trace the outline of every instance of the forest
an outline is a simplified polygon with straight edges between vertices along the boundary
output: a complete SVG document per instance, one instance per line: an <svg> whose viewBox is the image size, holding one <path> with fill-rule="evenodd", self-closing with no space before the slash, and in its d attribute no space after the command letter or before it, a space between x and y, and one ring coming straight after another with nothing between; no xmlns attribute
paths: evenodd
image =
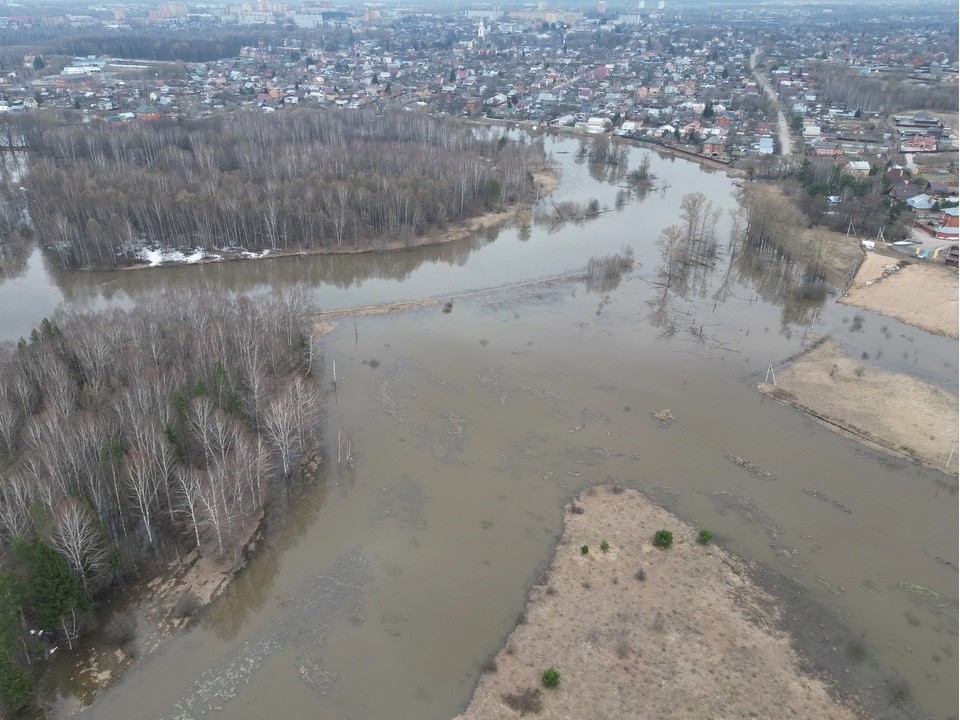
<svg viewBox="0 0 960 720"><path fill-rule="evenodd" d="M0 347L0 714L22 708L31 698L35 672L59 646L69 645L90 626L95 599L160 562L176 562L192 550L230 564L269 508L281 512L295 490L310 479L307 465L318 461L323 402L308 322L311 306L301 286L275 294L233 298L209 289L167 294L129 310L93 311L75 307L63 308L15 346Z"/></svg>
<svg viewBox="0 0 960 720"><path fill-rule="evenodd" d="M813 62L810 69L812 75L826 100L867 111L890 113L924 109L938 111L955 111L959 108L955 82L938 83L938 78L932 78L934 82L918 83L909 81L906 73L891 74L884 78L862 75L854 69L837 63Z"/></svg>
<svg viewBox="0 0 960 720"><path fill-rule="evenodd" d="M417 113L283 111L271 114L248 112L177 123L105 123L77 126L52 124L19 129L30 145L30 172L25 180L30 214L40 239L69 267L108 267L133 264L144 248L321 251L369 248L412 243L417 237L535 195L533 173L545 160L542 144L509 140L496 130L468 128Z"/></svg>

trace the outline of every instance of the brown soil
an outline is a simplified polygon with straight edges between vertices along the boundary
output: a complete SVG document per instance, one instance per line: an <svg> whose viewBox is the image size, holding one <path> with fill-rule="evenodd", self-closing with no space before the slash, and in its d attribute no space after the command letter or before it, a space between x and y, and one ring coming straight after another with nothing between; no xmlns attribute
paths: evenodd
<svg viewBox="0 0 960 720"><path fill-rule="evenodd" d="M958 278L956 269L941 265L913 262L890 273L904 259L870 252L866 256L851 285L839 302L874 311L936 334L958 338L958 315L960 308L958 301Z"/></svg>
<svg viewBox="0 0 960 720"><path fill-rule="evenodd" d="M760 383L758 389L783 403L803 410L836 431L942 471L958 472L956 451L948 469L946 463L957 436L958 418L958 399L946 391L905 374L884 371L849 358L831 341L817 343L786 369L776 373L776 384Z"/></svg>
<svg viewBox="0 0 960 720"><path fill-rule="evenodd" d="M471 702L459 720L520 717L522 702L543 718L784 718L786 707L795 718L853 720L858 715L832 698L824 681L805 673L787 634L777 629L779 614L771 596L750 582L740 561L715 546L696 543L696 531L637 492L610 486L585 490L569 507L557 553L542 585L533 588L524 618L482 675ZM674 547L661 551L652 545L653 534L661 528L673 531ZM542 687L542 672L552 666L562 674L558 688ZM598 547L603 539L611 544L606 554ZM581 554L580 545L589 544L589 554Z"/></svg>
<svg viewBox="0 0 960 720"><path fill-rule="evenodd" d="M124 589L124 594L134 599L126 610L139 617L134 654L129 647L115 648L105 644L93 643L84 649L86 655L80 659L73 680L84 705L91 702L97 692L118 682L126 670L135 660L158 650L167 641L192 624L203 609L222 595L235 575L246 565L247 559L255 550L261 536L260 527L264 515L262 511L244 519L244 526L238 530L233 546L221 558L217 554L216 544L212 537L203 538L203 553L195 549L182 557L154 568L152 576Z"/></svg>

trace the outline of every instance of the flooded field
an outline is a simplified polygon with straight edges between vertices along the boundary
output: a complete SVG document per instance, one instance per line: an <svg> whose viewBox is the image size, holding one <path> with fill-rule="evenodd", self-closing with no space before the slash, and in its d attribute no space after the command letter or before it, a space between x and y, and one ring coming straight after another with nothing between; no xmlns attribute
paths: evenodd
<svg viewBox="0 0 960 720"><path fill-rule="evenodd" d="M611 478L639 489L692 524L712 529L720 545L758 564L758 575L791 590L791 625L820 666L835 668L889 717L909 717L911 708L936 719L957 714L957 479L870 451L759 395L753 387L770 365L799 352L805 334L830 334L847 353L957 391L956 343L833 301L817 283L797 291L801 269L765 250L728 248L724 218L716 257L665 287L665 257L656 242L662 228L675 222L682 194L700 190L724 210L735 206L730 180L682 161L655 159L652 170L670 187L616 209L617 178L575 162L576 140L547 141L566 177L554 201L597 199L611 210L584 224L519 226L461 243L388 256L311 257L105 274L55 272L36 250L27 254L22 275L0 281L0 333L7 339L24 333L63 298L129 304L162 289L204 280L231 291L256 291L287 282L308 282L325 308L462 293L582 269L590 257L633 246L637 264L620 282L595 289L572 277L456 298L449 314L437 307L340 321L323 345L328 390L327 463L322 478L284 520L276 522L249 566L195 627L144 658L109 689L93 695L65 661L52 673L50 694L56 715L129 720L140 718L449 718L466 706L482 665L514 627L531 584L553 554L565 499L585 484ZM667 407L675 421L659 422L652 414Z"/></svg>

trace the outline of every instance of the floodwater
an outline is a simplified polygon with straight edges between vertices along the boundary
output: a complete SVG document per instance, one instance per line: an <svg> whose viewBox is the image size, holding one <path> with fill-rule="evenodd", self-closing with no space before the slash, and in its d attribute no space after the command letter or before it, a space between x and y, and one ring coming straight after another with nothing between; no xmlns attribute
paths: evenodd
<svg viewBox="0 0 960 720"><path fill-rule="evenodd" d="M723 547L799 581L805 597L848 630L818 649L825 656L840 657L853 682L876 682L865 668L876 662L890 679L870 692L896 717L901 699L933 718L953 717L957 709L957 480L866 449L755 393L767 366L800 351L806 333L830 333L851 355L913 373L957 393L956 343L837 303L818 286L796 292L797 268L756 249L730 253L723 228L718 256L664 291L657 236L676 216L683 192L702 191L723 209L735 207L730 180L683 161L655 157L652 169L670 187L614 210L617 186L574 160L577 142L547 140L566 175L554 201L598 199L612 209L592 222L562 227L508 228L456 244L384 256L310 257L118 273L65 273L52 269L37 250L27 254L22 274L0 284L0 334L9 339L24 333L63 298L103 304L135 302L159 290L205 280L231 291L255 291L293 281L307 282L324 308L443 295L551 276L582 268L590 257L633 245L638 265L615 287L596 289L570 278L457 298L449 315L436 308L342 320L324 342L325 365L337 364L336 388L328 372L327 466L322 478L272 531L246 570L197 626L141 659L114 687L93 696L61 664L52 677L57 715L66 716L88 703L84 717L130 720L141 718L451 718L467 703L484 659L496 651L522 611L527 588L549 561L561 528L563 500L584 484L611 478L637 487L696 526L711 528ZM337 436L349 439L352 460L337 463ZM650 415L668 407L678 421L664 428ZM773 476L758 476L726 458L742 457Z"/></svg>

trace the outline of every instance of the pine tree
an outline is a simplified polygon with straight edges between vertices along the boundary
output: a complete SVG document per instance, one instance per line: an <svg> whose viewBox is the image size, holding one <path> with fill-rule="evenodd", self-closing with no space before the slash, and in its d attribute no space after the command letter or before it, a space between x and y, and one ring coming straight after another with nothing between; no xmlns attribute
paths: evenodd
<svg viewBox="0 0 960 720"><path fill-rule="evenodd" d="M62 618L73 610L82 608L84 603L75 577L71 574L66 562L56 550L42 540L38 539L30 545L21 545L21 559L26 560L29 576L29 594L31 615L40 627L46 629L53 629L59 626Z"/></svg>
<svg viewBox="0 0 960 720"><path fill-rule="evenodd" d="M34 679L5 652L0 651L0 713L6 708L13 712L17 712L26 706L33 692L34 686Z"/></svg>

